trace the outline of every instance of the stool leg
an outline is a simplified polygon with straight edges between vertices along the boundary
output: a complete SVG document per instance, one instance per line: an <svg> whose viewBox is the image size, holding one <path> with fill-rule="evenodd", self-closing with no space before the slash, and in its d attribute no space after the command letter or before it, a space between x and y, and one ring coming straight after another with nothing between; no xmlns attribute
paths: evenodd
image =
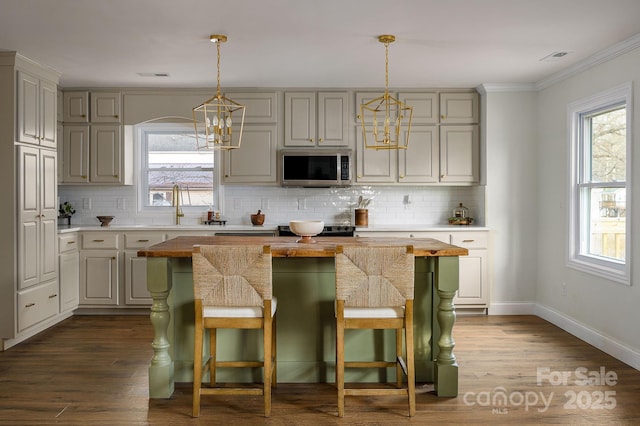
<svg viewBox="0 0 640 426"><path fill-rule="evenodd" d="M263 358L263 385L264 407L265 417L269 417L271 412L271 391L272 369L272 344L273 324L271 316L267 316L264 320L263 335L263 347L264 351Z"/></svg>
<svg viewBox="0 0 640 426"><path fill-rule="evenodd" d="M200 411L200 404L202 372L202 363L203 341L203 331L202 324L196 321L194 335L194 357L193 380L192 410L192 417L199 417Z"/></svg>
<svg viewBox="0 0 640 426"><path fill-rule="evenodd" d="M273 355L272 376L272 387L277 387L277 327L276 323L277 321L277 315L273 317L272 338L272 351Z"/></svg>
<svg viewBox="0 0 640 426"><path fill-rule="evenodd" d="M402 388L402 382L404 373L400 362L399 358L403 356L403 347L402 343L403 335L403 331L400 327L400 329L395 329L396 345L396 384L397 388Z"/></svg>
<svg viewBox="0 0 640 426"><path fill-rule="evenodd" d="M209 364L210 384L211 386L215 385L216 381L216 369L217 355L216 357L217 351L217 329L209 329L209 361L208 359Z"/></svg>
<svg viewBox="0 0 640 426"><path fill-rule="evenodd" d="M407 370L408 393L409 401L409 416L414 416L416 411L415 392L415 371L414 348L413 312L413 300L407 302L405 317L405 331Z"/></svg>

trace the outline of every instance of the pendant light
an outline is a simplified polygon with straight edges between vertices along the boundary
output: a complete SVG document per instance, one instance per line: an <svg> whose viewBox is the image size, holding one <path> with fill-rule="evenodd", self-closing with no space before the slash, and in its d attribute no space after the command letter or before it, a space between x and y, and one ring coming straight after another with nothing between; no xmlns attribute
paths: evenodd
<svg viewBox="0 0 640 426"><path fill-rule="evenodd" d="M394 35L379 35L378 40L385 45L385 91L383 95L360 105L360 116L365 148L380 150L390 150L407 149L410 135L413 107L406 104L391 96L388 89L388 45L396 40ZM407 130L401 135L400 131L403 127Z"/></svg>
<svg viewBox="0 0 640 426"><path fill-rule="evenodd" d="M215 96L207 100L193 109L193 121L198 149L219 150L228 150L240 148L244 122L245 106L238 103L222 95L220 85L220 45L227 41L227 36L215 34L210 36L210 41L216 44L217 50L217 88ZM239 129L236 135L233 131L234 127Z"/></svg>

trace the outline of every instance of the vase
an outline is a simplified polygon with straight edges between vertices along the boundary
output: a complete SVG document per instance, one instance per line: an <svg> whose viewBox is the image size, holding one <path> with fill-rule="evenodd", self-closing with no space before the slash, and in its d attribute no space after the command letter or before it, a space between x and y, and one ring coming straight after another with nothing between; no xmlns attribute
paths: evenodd
<svg viewBox="0 0 640 426"><path fill-rule="evenodd" d="M367 227L368 225L368 209L355 209L355 226L358 227Z"/></svg>

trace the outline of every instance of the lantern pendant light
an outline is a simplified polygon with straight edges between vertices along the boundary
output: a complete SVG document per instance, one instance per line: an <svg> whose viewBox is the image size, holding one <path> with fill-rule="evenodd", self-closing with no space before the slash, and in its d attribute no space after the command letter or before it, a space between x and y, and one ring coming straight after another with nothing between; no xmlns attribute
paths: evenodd
<svg viewBox="0 0 640 426"><path fill-rule="evenodd" d="M216 44L217 50L217 88L215 96L192 109L197 145L198 149L219 150L228 150L240 148L244 123L245 106L238 103L222 95L220 85L220 45L228 40L225 35L214 34L210 36L210 41ZM239 128L237 134L232 131L234 127Z"/></svg>
<svg viewBox="0 0 640 426"><path fill-rule="evenodd" d="M410 135L413 107L406 104L391 96L388 89L388 45L396 40L394 35L380 35L377 40L385 45L385 91L383 95L360 105L360 116L365 148L380 150L390 150L407 149ZM401 133L402 128L406 130Z"/></svg>

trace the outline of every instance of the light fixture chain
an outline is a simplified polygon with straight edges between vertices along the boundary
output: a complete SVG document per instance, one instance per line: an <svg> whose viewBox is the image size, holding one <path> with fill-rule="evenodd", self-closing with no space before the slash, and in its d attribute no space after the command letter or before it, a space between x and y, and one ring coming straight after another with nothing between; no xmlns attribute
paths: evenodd
<svg viewBox="0 0 640 426"><path fill-rule="evenodd" d="M217 51L217 97L221 97L221 92L220 87L221 89L220 78L220 60L221 56L220 51L220 46L221 42L219 40L217 43L216 41Z"/></svg>
<svg viewBox="0 0 640 426"><path fill-rule="evenodd" d="M385 94L389 95L388 94L388 62L388 52L389 42L385 42L385 90Z"/></svg>

